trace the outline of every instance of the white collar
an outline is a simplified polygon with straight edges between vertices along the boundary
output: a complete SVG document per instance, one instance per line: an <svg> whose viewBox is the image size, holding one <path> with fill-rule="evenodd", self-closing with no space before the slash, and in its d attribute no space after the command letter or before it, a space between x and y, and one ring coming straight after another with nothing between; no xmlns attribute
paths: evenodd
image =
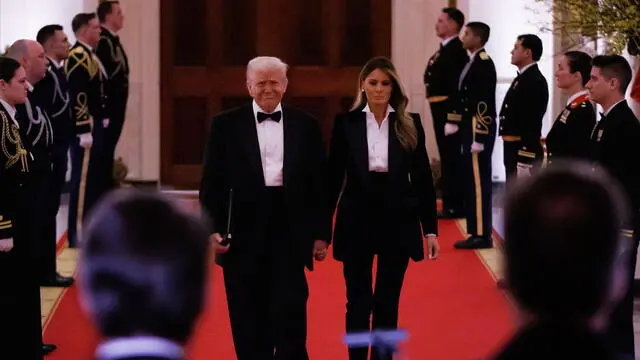
<svg viewBox="0 0 640 360"><path fill-rule="evenodd" d="M83 45L88 48L91 52L93 52L93 48L91 46L80 40L78 40L78 44L79 43Z"/></svg>
<svg viewBox="0 0 640 360"><path fill-rule="evenodd" d="M611 110L619 104L625 101L625 99L623 99L619 101L614 104L605 111L604 114L606 117L610 112Z"/></svg>
<svg viewBox="0 0 640 360"><path fill-rule="evenodd" d="M267 113L255 102L257 101L253 100L252 103L254 117L256 120L257 122L257 113L260 112ZM275 112L282 111L282 107L281 103L279 103L273 112Z"/></svg>
<svg viewBox="0 0 640 360"><path fill-rule="evenodd" d="M467 54L469 55L469 61L471 61L476 57L474 56L485 48L480 48L473 52L467 50Z"/></svg>
<svg viewBox="0 0 640 360"><path fill-rule="evenodd" d="M128 357L164 357L172 359L184 359L184 353L183 347L176 343L167 339L151 336L135 336L131 337L110 339L99 345L96 351L96 357L100 360L116 359Z"/></svg>
<svg viewBox="0 0 640 360"><path fill-rule="evenodd" d="M51 57L47 56L47 58L53 66L54 66L58 69L62 68L62 63L57 61Z"/></svg>
<svg viewBox="0 0 640 360"><path fill-rule="evenodd" d="M114 37L118 37L118 34L117 33L113 31L104 24L101 24L101 28L102 28L106 30Z"/></svg>
<svg viewBox="0 0 640 360"><path fill-rule="evenodd" d="M10 105L4 100L0 98L0 104L6 109L13 121L13 122L19 126L16 120L15 119L16 112L16 108Z"/></svg>
<svg viewBox="0 0 640 360"><path fill-rule="evenodd" d="M450 42L457 37L459 36L455 35L450 37L449 37L445 39L441 42L442 46L445 46Z"/></svg>
<svg viewBox="0 0 640 360"><path fill-rule="evenodd" d="M28 89L29 92L33 92L34 88L33 84L31 84L31 83L27 81Z"/></svg>
<svg viewBox="0 0 640 360"><path fill-rule="evenodd" d="M574 94L570 97L569 98L567 102L567 105L571 104L574 100L586 94L589 94L589 91L587 90L582 90Z"/></svg>
<svg viewBox="0 0 640 360"><path fill-rule="evenodd" d="M521 68L519 68L519 71L518 71L520 75L526 71L528 69L533 66L537 64L535 61Z"/></svg>
<svg viewBox="0 0 640 360"><path fill-rule="evenodd" d="M389 105L389 103L386 110L385 118L390 114L388 113L395 112L394 108ZM361 111L368 113L372 113L368 104L363 108L363 110Z"/></svg>

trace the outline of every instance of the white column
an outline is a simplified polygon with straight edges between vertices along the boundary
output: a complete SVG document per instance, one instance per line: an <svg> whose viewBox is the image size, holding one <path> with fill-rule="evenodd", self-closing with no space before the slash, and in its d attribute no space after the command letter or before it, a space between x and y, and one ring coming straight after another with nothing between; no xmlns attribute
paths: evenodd
<svg viewBox="0 0 640 360"><path fill-rule="evenodd" d="M426 134L427 149L431 159L439 158L433 127L433 123L429 106L426 101L423 74L429 57L438 49L440 40L435 34L435 23L442 9L447 6L448 0L393 0L392 7L392 60L404 84L409 100L409 110L420 114Z"/></svg>
<svg viewBox="0 0 640 360"><path fill-rule="evenodd" d="M160 59L160 0L125 0L120 2L122 8L125 15L125 24L119 35L127 53L130 67L130 90L124 129L116 150L116 156L122 157L129 170L128 179L155 181L159 180L160 168Z"/></svg>

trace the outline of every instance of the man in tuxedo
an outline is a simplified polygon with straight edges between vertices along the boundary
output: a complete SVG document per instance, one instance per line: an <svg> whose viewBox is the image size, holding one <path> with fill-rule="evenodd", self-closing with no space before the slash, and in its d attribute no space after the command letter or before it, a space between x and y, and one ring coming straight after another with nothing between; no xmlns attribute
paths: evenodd
<svg viewBox="0 0 640 360"><path fill-rule="evenodd" d="M624 98L632 77L631 67L625 59L617 54L612 56L598 56L593 59L590 79L586 86L590 93L593 101L601 105L604 112L592 132L590 143L590 158L597 164L607 169L622 186L631 205L629 221L623 225L621 232L622 237L631 244L632 254L628 270L629 287L625 297L612 315L611 337L620 352L634 360L633 297L633 281L635 272L640 226L640 149L640 124Z"/></svg>
<svg viewBox="0 0 640 360"><path fill-rule="evenodd" d="M543 118L546 112L549 96L547 81L539 70L537 63L540 59L543 51L542 40L537 36L530 33L518 36L511 54L511 63L518 68L518 74L512 83L503 101L499 119L499 134L504 142L504 163L506 171L506 179L509 183L519 171L529 173L535 164L542 161L543 153L540 141Z"/></svg>
<svg viewBox="0 0 640 360"><path fill-rule="evenodd" d="M96 49L96 53L100 61L104 66L107 74L105 78L104 87L106 103L106 109L108 113L109 123L105 131L105 165L107 188L111 190L115 185L113 174L113 165L115 154L115 150L123 128L129 91L129 65L125 50L117 34L123 26L124 18L122 9L118 1L104 1L98 6L97 13L101 26L101 37Z"/></svg>
<svg viewBox="0 0 640 360"><path fill-rule="evenodd" d="M458 36L464 23L464 14L456 8L444 8L438 19L435 27L437 36L442 39L439 50L430 58L424 74L424 78L427 100L430 105L436 139L440 156L441 172L440 186L442 191L443 210L441 216L447 218L458 218L464 216L463 178L460 169L462 168L461 141L459 133L445 136L444 129L448 113L458 105L458 92L457 83L461 72L468 60L468 56Z"/></svg>
<svg viewBox="0 0 640 360"><path fill-rule="evenodd" d="M105 168L104 141L106 129L109 125L109 120L107 116L103 85L106 72L95 53L95 49L98 44L100 33L99 21L94 13L80 13L72 19L72 29L77 40L76 44L72 47L68 58L65 63L64 68L67 75L70 95L75 137L70 147L71 161L71 170L70 193L68 224L68 240L71 247L77 246L77 233L82 224L84 216L105 192L107 183Z"/></svg>
<svg viewBox="0 0 640 360"><path fill-rule="evenodd" d="M103 341L97 348L95 358L101 360L185 360L186 356L183 350L206 303L211 249L207 230L198 217L187 213L171 200L158 193L141 192L136 190L119 190L111 193L100 202L85 228L79 268L80 295L85 310L97 326Z"/></svg>
<svg viewBox="0 0 640 360"><path fill-rule="evenodd" d="M257 57L247 64L247 86L253 102L217 115L212 120L210 134L204 156L203 173L200 192L200 203L210 223L211 238L223 269L233 337L238 360L287 359L308 360L306 345L306 305L309 293L304 266L313 269L313 259L325 259L330 229L322 221L326 206L325 175L325 153L317 120L301 111L280 103L287 87L287 65L276 57ZM232 234L231 243L222 242L222 235Z"/></svg>
<svg viewBox="0 0 640 360"><path fill-rule="evenodd" d="M448 137L459 132L462 146L464 192L466 208L467 231L469 237L454 244L455 248L464 249L492 248L492 199L491 160L495 139L496 128L495 119L496 114L495 93L497 79L495 65L484 48L489 39L490 29L487 24L479 22L469 22L466 27L462 40L463 46L470 54L470 59L462 71L458 82L459 96L457 108L448 114L444 132Z"/></svg>
<svg viewBox="0 0 640 360"><path fill-rule="evenodd" d="M56 215L51 212L47 206L41 206L50 200L50 183L52 174L53 130L48 114L34 93L34 86L44 78L47 70L48 63L43 48L37 41L22 39L13 43L7 51L7 56L19 61L26 72L26 76L29 86L25 103L16 105L16 117L26 146L31 152L34 158L30 171L33 181L28 185L33 197L29 207L30 211L28 232L37 269L36 274L40 283L45 282L45 264L48 268L51 261L56 262L56 241L51 239L49 231L52 229L51 224L55 224ZM55 350L57 346L50 344L42 344L43 353L47 354Z"/></svg>
<svg viewBox="0 0 640 360"><path fill-rule="evenodd" d="M48 251L45 258L41 260L42 272L41 286L57 286L68 287L73 284L73 278L61 276L56 270L56 260L57 224L56 217L59 210L62 191L65 181L68 164L67 154L72 137L73 123L69 97L67 79L62 63L68 57L70 45L62 26L53 24L45 26L38 31L37 40L43 47L48 63L47 71L44 78L34 85L33 95L49 116L53 133L52 164L52 172L48 184L48 198L44 207L47 212L47 224L43 231Z"/></svg>

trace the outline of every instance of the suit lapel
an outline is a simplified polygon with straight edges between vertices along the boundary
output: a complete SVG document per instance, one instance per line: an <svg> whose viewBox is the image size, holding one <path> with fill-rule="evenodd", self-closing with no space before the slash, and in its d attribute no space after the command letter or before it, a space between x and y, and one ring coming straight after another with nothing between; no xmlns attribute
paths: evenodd
<svg viewBox="0 0 640 360"><path fill-rule="evenodd" d="M246 152L249 162L249 166L253 171L264 187L264 174L262 170L262 163L258 138L257 133L256 122L251 105L244 107L239 120L240 124L240 129L238 138L242 144L242 148Z"/></svg>
<svg viewBox="0 0 640 360"><path fill-rule="evenodd" d="M366 121L366 113L361 111L351 113L347 126L348 138L352 144L354 151L355 161L363 176L363 179L367 179L369 170L368 147Z"/></svg>
<svg viewBox="0 0 640 360"><path fill-rule="evenodd" d="M283 162L283 182L285 186L291 183L291 177L296 164L297 158L300 152L300 142L303 137L301 126L301 124L295 117L294 113L288 110L287 107L283 107L283 116L282 114L283 128L284 159Z"/></svg>
<svg viewBox="0 0 640 360"><path fill-rule="evenodd" d="M395 126L397 119L396 112L391 112L389 115L389 128L388 151L388 160L389 176L393 175L398 169L402 159L403 149L401 144L396 135Z"/></svg>

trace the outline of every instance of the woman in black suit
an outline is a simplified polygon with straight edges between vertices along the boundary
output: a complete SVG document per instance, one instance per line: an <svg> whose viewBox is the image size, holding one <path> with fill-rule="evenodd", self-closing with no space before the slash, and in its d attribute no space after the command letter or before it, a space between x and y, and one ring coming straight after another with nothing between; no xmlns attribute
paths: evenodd
<svg viewBox="0 0 640 360"><path fill-rule="evenodd" d="M436 209L436 199L428 156L425 146L425 136L419 115L407 112L408 101L393 65L387 58L379 57L370 60L361 71L358 84L360 90L351 111L335 117L328 160L329 222L337 211L333 237L333 257L342 262L347 292L346 329L348 333L397 328L399 300L404 277L409 260L419 261L424 259L423 239L427 240L430 258L436 258L438 251ZM368 348L349 349L349 360L366 360ZM374 258L377 254L376 287L372 290L372 271ZM379 359L373 349L371 359ZM372 327L369 321L373 312Z"/></svg>
<svg viewBox="0 0 640 360"><path fill-rule="evenodd" d="M557 86L569 95L567 105L555 120L546 138L546 149L545 164L551 164L557 158L587 159L589 154L589 142L592 131L596 123L596 116L594 107L589 98L589 93L584 87L589 80L591 69L591 58L588 54L578 51L569 51L560 57L555 76Z"/></svg>

